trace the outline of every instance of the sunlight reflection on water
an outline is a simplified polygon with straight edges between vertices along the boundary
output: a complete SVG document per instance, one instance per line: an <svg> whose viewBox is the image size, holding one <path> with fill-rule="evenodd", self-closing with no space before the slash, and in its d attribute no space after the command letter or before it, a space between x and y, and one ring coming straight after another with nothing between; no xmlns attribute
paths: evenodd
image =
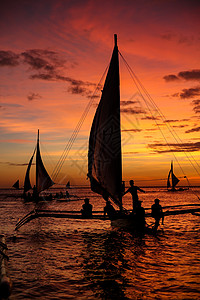
<svg viewBox="0 0 200 300"><path fill-rule="evenodd" d="M52 219L39 219L32 221L20 229L14 242L12 238L16 222L33 208L33 204L25 204L19 199L8 198L0 200L0 205L2 213L0 219L2 232L6 234L10 257L9 266L10 273L13 283L13 290L10 300L29 299L53 300L58 299L200 299L200 256L199 252L200 244L200 220L198 216L187 215L166 217L164 227L157 237L152 235L138 236L111 227L109 221ZM192 198L194 202L198 202L189 193L172 195L158 190L150 190L145 194L141 195L144 207L150 207L156 197L160 198L163 206L172 204L190 203ZM58 209L80 210L83 201L67 203L59 203L54 202L43 204L43 208ZM80 190L76 192L81 197L86 194L90 196L94 209L98 210L103 208L104 204L99 197L92 197L91 193ZM132 203L127 195L126 200L127 208Z"/></svg>

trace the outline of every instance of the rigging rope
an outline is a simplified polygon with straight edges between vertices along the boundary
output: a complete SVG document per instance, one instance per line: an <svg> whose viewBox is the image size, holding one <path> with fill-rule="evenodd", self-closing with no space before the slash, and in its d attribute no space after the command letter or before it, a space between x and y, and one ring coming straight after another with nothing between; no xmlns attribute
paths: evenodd
<svg viewBox="0 0 200 300"><path fill-rule="evenodd" d="M60 171L73 144L81 128L90 109L94 101L96 94L102 85L101 83L105 75L108 68L109 67L107 67L102 76L98 84L97 85L93 94L83 113L76 126L61 156L51 175L53 180L55 181L58 176Z"/></svg>
<svg viewBox="0 0 200 300"><path fill-rule="evenodd" d="M181 170L184 176L186 176L181 166L174 153L172 148L168 142L162 130L154 117L149 104L146 100L141 91L141 88L149 100L153 107L159 114L162 120L163 121L174 138L177 144L177 145L181 146L182 142L183 143L176 133L174 129L171 126L171 125L166 122L166 119L152 98L146 90L133 71L121 53L119 51L119 53L127 68L131 77L133 80L140 94L140 95L144 101L151 115L159 129L165 141L173 155ZM183 150L183 151L189 161L199 176L200 176L200 173L196 167L191 160L189 156L189 154L200 169L200 167L198 163L190 153L184 149Z"/></svg>

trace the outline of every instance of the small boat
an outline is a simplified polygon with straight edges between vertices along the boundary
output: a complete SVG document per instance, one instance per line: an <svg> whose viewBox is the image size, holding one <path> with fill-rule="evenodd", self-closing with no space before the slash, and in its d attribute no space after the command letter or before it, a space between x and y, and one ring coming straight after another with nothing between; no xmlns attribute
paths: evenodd
<svg viewBox="0 0 200 300"><path fill-rule="evenodd" d="M52 186L54 183L51 179L44 166L41 156L40 152L39 139L39 131L38 129L37 143L28 165L25 177L24 184L24 190L23 197L25 201L30 201L37 202L41 200L50 200L51 198L50 196L43 198L45 197L40 196L40 193L45 190ZM28 191L32 189L32 187L30 181L30 171L35 153L36 153L36 183L33 188L33 191L32 195L29 193L27 194Z"/></svg>
<svg viewBox="0 0 200 300"><path fill-rule="evenodd" d="M19 190L19 180L18 180L13 184L12 188L13 187L18 190Z"/></svg>
<svg viewBox="0 0 200 300"><path fill-rule="evenodd" d="M7 246L6 242L5 237L4 235L0 235L0 299L8 299L9 295L10 297L12 287L12 283L8 273L8 264L9 258L7 254Z"/></svg>
<svg viewBox="0 0 200 300"><path fill-rule="evenodd" d="M70 181L68 181L66 185L67 186L65 187L70 189Z"/></svg>
<svg viewBox="0 0 200 300"><path fill-rule="evenodd" d="M188 190L188 188L182 188L184 187L176 188L176 187L180 180L176 177L173 171L173 161L171 161L171 167L168 175L167 182L167 190L172 192L181 191Z"/></svg>

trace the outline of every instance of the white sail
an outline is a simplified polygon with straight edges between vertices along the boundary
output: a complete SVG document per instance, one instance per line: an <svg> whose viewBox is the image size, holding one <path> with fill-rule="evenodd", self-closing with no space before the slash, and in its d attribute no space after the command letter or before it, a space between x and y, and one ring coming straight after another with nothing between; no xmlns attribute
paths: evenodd
<svg viewBox="0 0 200 300"><path fill-rule="evenodd" d="M55 183L51 180L51 179L46 170L42 161L41 154L40 156L39 138L39 129L38 132L37 146L36 161L36 190L38 194L42 191L46 189L47 189Z"/></svg>
<svg viewBox="0 0 200 300"><path fill-rule="evenodd" d="M115 34L115 44L109 68L103 89L102 94L93 122L90 134L89 142L88 161L88 174L91 184L91 188L93 191L102 195L110 196L120 208L122 204L122 191L121 189L122 179L121 138L120 123L120 103L119 80L119 63L118 56L117 37Z"/></svg>

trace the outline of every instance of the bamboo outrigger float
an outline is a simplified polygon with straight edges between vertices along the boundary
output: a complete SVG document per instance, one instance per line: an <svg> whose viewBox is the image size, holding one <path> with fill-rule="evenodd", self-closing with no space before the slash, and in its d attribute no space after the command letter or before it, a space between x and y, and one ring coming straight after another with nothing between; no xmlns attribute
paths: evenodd
<svg viewBox="0 0 200 300"><path fill-rule="evenodd" d="M83 218L81 214L81 211L69 211L61 210L63 211L55 210L48 210L37 209L33 210L17 222L15 229L16 231L20 229L19 228L33 220L39 218L49 218L47 217L56 218L75 219L80 220L84 220L87 218ZM164 211L164 216L176 215L191 214L195 214L199 212L200 212L200 204L187 204L189 205L184 205L166 206L162 208L166 211ZM101 211L93 211L93 213L92 218L88 218L91 220L109 220L107 216L105 217L103 212ZM146 211L145 216L146 218L150 218L152 213L148 212L151 208L148 208L144 210ZM130 223L128 219L127 218L128 222L124 225L126 225ZM175 210L168 210L169 208ZM182 209L176 209L179 208L182 207ZM125 221L123 218L123 222ZM113 223L115 223L114 220Z"/></svg>
<svg viewBox="0 0 200 300"><path fill-rule="evenodd" d="M10 277L8 276L8 272L7 263L9 259L8 255L7 254L7 247L4 235L0 235L0 263L1 261L0 267L1 271L0 290L0 299L7 299L11 293L12 283Z"/></svg>

